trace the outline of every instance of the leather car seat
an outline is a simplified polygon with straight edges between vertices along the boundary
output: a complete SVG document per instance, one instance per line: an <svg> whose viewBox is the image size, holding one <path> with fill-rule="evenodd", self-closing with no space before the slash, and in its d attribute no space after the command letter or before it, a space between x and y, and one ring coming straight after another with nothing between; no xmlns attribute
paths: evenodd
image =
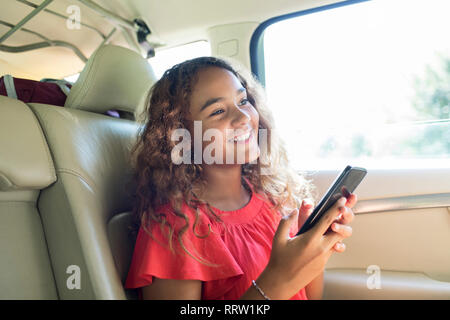
<svg viewBox="0 0 450 320"><path fill-rule="evenodd" d="M37 207L40 190L46 188L56 181L56 175L54 166L47 143L37 120L33 113L26 104L16 99L0 96L0 243L0 300L7 299L58 299L49 253L41 219Z"/></svg>
<svg viewBox="0 0 450 320"><path fill-rule="evenodd" d="M148 62L137 53L128 49L111 45L105 45L94 52L73 87L66 101L64 108L34 103L29 104L39 121L51 152L57 178L56 182L41 192L38 202L46 237L59 299L123 299L136 297L134 292L125 292L123 287L135 240L128 236L128 226L131 220L131 197L128 189L131 176L130 150L136 139L140 124L135 121L144 108L147 93L156 79ZM129 119L114 118L103 114L112 109L130 114Z"/></svg>

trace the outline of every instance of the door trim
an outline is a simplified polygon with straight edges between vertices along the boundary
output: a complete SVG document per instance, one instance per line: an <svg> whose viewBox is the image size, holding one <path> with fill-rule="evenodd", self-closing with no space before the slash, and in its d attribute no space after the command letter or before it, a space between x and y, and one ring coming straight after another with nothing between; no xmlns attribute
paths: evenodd
<svg viewBox="0 0 450 320"><path fill-rule="evenodd" d="M369 200L360 200L353 209L355 214L365 214L386 211L408 210L413 209L420 209L450 207L450 193L442 193L438 194L434 194L411 196L398 197Z"/></svg>

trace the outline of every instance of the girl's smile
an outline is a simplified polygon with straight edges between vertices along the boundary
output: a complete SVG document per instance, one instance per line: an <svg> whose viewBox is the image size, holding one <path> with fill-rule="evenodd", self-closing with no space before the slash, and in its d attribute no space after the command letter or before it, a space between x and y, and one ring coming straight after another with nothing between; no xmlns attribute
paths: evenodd
<svg viewBox="0 0 450 320"><path fill-rule="evenodd" d="M250 131L240 134L238 134L230 139L228 139L228 142L243 143L248 143L253 135L253 131L252 130L248 130Z"/></svg>

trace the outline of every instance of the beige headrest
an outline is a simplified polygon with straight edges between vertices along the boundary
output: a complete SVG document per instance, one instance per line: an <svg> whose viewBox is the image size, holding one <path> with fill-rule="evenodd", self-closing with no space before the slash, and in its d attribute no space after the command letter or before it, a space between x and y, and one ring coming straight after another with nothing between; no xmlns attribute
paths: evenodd
<svg viewBox="0 0 450 320"><path fill-rule="evenodd" d="M21 101L0 95L0 191L26 190L35 189L43 189L56 181L56 175L53 162L48 146L41 128L36 118L30 108Z"/></svg>
<svg viewBox="0 0 450 320"><path fill-rule="evenodd" d="M118 110L130 112L136 115L144 106L146 96L150 88L156 80L154 73L147 60L135 52L126 48L112 45L104 45L95 51L89 59L80 76L72 88L65 104L65 107L84 110L99 113L104 113L109 110Z"/></svg>

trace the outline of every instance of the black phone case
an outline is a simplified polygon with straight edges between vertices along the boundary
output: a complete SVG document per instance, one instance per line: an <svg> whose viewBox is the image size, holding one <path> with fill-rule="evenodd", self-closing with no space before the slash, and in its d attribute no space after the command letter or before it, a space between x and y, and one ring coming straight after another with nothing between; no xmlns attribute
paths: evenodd
<svg viewBox="0 0 450 320"><path fill-rule="evenodd" d="M334 205L337 200L343 196L347 197L353 192L363 179L367 173L366 169L357 167L347 166L334 182L325 195L305 222L297 234L298 235L308 231L317 223L322 215L330 208Z"/></svg>

